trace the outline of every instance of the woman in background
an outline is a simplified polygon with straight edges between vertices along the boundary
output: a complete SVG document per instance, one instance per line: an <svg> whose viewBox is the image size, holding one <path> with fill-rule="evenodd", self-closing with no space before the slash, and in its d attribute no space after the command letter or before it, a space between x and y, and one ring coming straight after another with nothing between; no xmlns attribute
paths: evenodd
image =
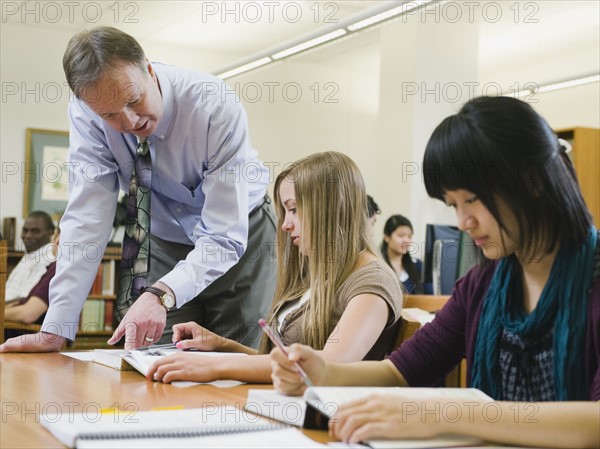
<svg viewBox="0 0 600 449"><path fill-rule="evenodd" d="M390 217L386 222L384 228L384 238L381 244L380 250L384 259L396 273L406 292L410 294L424 294L424 289L421 279L422 269L422 262L418 259L412 257L410 251L413 240L413 228L411 222L405 217L398 214Z"/></svg>

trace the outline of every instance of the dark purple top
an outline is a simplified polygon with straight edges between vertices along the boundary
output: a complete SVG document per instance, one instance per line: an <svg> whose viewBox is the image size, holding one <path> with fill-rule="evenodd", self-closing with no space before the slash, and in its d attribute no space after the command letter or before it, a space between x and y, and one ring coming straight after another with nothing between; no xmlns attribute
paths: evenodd
<svg viewBox="0 0 600 449"><path fill-rule="evenodd" d="M488 264L484 267L475 267L456 283L452 295L442 310L436 313L435 319L416 332L414 336L389 355L389 358L407 381L413 387L438 385L464 357L467 362L467 385L470 385L471 373L475 348L476 335L484 299L490 284L496 264ZM595 281L588 301L585 346L585 358L584 365L589 381L590 400L600 400L600 275Z"/></svg>
<svg viewBox="0 0 600 449"><path fill-rule="evenodd" d="M49 306L49 284L55 274L56 266L56 262L52 262L47 268L47 270L37 284L33 287L28 296L21 304L26 303L32 296L36 296L43 300ZM42 324L44 319L45 313L34 323Z"/></svg>

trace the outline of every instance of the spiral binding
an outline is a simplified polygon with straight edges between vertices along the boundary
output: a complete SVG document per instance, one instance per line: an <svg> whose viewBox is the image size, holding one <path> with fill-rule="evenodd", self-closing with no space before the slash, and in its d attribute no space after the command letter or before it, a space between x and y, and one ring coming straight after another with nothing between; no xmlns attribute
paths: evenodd
<svg viewBox="0 0 600 449"><path fill-rule="evenodd" d="M245 433L259 431L277 430L288 427L286 424L278 423L265 423L263 424L230 425L199 427L186 427L174 429L149 430L129 431L95 432L83 433L77 436L77 440L103 440L126 439L136 439L147 438L151 439L166 438L186 438L208 436L215 436L234 433Z"/></svg>

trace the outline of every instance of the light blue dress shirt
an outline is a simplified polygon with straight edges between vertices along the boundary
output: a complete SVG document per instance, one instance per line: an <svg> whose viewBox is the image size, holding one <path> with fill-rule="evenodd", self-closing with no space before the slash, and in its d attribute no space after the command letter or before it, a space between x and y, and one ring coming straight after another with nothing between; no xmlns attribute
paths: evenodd
<svg viewBox="0 0 600 449"><path fill-rule="evenodd" d="M269 181L269 173L250 144L247 117L238 97L218 78L189 70L161 64L153 63L162 94L164 111L155 133L148 138L152 161L151 234L168 241L196 246L184 261L180 261L173 270L161 279L175 292L178 307L192 299L233 266L241 258L247 245L249 212L262 203ZM119 188L127 192L137 144L136 136L116 132L80 100L74 99L69 106L70 131L69 168L69 202L61 222L61 237L56 274L50 285L50 305L42 329L74 340L81 309L88 295L111 232Z"/></svg>

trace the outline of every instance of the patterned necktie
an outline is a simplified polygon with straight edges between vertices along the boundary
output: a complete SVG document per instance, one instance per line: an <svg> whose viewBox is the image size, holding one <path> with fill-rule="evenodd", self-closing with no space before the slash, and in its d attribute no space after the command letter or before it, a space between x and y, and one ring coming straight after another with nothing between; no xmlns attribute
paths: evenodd
<svg viewBox="0 0 600 449"><path fill-rule="evenodd" d="M139 296L141 288L146 286L146 277L149 270L150 242L150 201L151 171L151 158L149 150L149 145L146 139L138 140L138 144L129 189L129 194L127 206L127 219L123 243L119 280L119 288L114 315L119 322Z"/></svg>

